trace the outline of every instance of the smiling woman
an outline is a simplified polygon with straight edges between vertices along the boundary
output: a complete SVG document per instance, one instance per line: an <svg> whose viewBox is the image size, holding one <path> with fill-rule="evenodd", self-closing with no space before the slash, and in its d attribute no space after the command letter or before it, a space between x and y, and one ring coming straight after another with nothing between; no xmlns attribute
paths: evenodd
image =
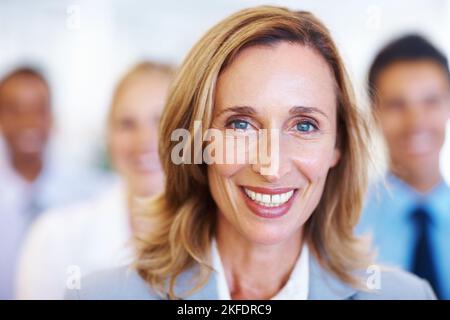
<svg viewBox="0 0 450 320"><path fill-rule="evenodd" d="M171 90L161 122L159 153L166 176L165 192L153 202L144 216L137 243L140 253L132 273L123 268L87 277L76 296L83 298L132 298L285 299L308 299L433 298L433 293L425 282L401 272L379 272L376 289L366 281L364 271L372 262L368 250L353 234L353 229L358 220L366 187L369 156L367 122L357 107L340 57L327 29L312 14L273 7L259 7L241 11L227 18L208 31L187 56ZM263 172L260 162L250 163L174 164L170 154L176 143L171 138L173 131L182 128L196 136L196 121L201 121L203 130L214 129L224 132L225 139L234 139L238 136L250 136L262 130L276 130L279 136L277 154L271 153L271 160L276 157L280 160L269 173ZM236 153L246 153L246 159L253 158L252 146L247 144ZM194 153L202 153L193 146Z"/></svg>

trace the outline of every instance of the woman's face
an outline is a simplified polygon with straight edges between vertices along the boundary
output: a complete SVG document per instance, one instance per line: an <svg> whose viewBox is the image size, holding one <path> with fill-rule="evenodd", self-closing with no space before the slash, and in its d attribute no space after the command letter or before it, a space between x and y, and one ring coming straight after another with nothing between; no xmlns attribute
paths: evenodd
<svg viewBox="0 0 450 320"><path fill-rule="evenodd" d="M163 190L164 179L158 156L158 137L157 132L159 121L164 105L170 81L169 77L156 72L152 74L143 74L133 77L119 94L111 117L109 137L109 147L114 167L125 180L131 193L137 196L149 196Z"/></svg>
<svg viewBox="0 0 450 320"><path fill-rule="evenodd" d="M260 244L275 244L301 234L302 227L317 205L322 195L328 171L336 164L339 158L339 152L336 148L336 103L335 84L331 70L323 58L312 49L303 45L281 42L273 46L255 46L244 49L218 78L212 127L220 130L235 129L225 135L226 139L257 134L259 129L278 130L279 136L279 164L273 172L262 174L260 164L213 164L208 167L208 176L211 192L219 210L219 229L242 236L252 242ZM237 152L253 152L247 143L246 149Z"/></svg>

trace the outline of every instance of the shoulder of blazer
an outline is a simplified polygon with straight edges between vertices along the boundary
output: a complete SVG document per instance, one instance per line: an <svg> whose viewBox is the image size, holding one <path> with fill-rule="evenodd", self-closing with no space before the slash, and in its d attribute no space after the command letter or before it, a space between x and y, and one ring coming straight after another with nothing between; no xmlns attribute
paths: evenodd
<svg viewBox="0 0 450 320"><path fill-rule="evenodd" d="M154 300L161 299L159 295L151 289L135 270L125 266L116 268L98 271L81 278L79 287L74 289L66 289L64 299L69 300L140 300L145 299Z"/></svg>
<svg viewBox="0 0 450 320"><path fill-rule="evenodd" d="M357 275L366 286L368 290L356 289L340 280L321 266L315 257L311 257L310 262L310 276L309 295L308 299L317 300L333 300L342 299L365 300L432 300L436 298L429 284L425 281L410 273L398 269L390 268L378 265L375 269L378 273L370 272L358 272Z"/></svg>
<svg viewBox="0 0 450 320"><path fill-rule="evenodd" d="M153 290L134 269L127 266L95 272L81 279L80 288L74 289L66 289L64 299L69 300L156 300L167 299L167 297L163 297ZM176 295L188 300L212 300L217 299L217 295L215 273L212 272L206 285L194 293L188 294L193 284L193 280L197 273L197 267L192 267L181 274L177 279L174 289Z"/></svg>
<svg viewBox="0 0 450 320"><path fill-rule="evenodd" d="M387 268L381 271L379 281L375 289L368 291L360 291L352 298L359 300L434 300L437 298L428 282L408 272L398 269L391 268L387 270Z"/></svg>

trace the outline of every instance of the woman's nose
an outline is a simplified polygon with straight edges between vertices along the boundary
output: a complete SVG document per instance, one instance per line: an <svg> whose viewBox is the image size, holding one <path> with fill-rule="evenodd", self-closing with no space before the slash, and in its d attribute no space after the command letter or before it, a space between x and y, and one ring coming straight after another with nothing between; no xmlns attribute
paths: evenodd
<svg viewBox="0 0 450 320"><path fill-rule="evenodd" d="M292 169L292 161L287 153L281 149L273 150L273 147L270 154L264 161L259 161L255 164L252 165L253 171L262 176L269 182L275 182L281 179L290 173Z"/></svg>
<svg viewBox="0 0 450 320"><path fill-rule="evenodd" d="M136 134L134 138L134 145L141 150L149 151L153 151L157 149L157 139L155 130L150 130L140 129Z"/></svg>

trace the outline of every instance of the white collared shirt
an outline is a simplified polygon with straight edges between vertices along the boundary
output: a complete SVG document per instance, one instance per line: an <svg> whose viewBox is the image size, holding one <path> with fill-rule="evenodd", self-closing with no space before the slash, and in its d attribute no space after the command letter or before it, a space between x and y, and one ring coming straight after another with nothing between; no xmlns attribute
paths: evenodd
<svg viewBox="0 0 450 320"><path fill-rule="evenodd" d="M301 253L287 282L285 285L271 300L307 300L309 289L309 250L307 245L304 245L301 251ZM231 300L230 292L227 283L222 263L215 239L213 240L212 247L212 266L217 274L217 284L218 298L221 300Z"/></svg>

